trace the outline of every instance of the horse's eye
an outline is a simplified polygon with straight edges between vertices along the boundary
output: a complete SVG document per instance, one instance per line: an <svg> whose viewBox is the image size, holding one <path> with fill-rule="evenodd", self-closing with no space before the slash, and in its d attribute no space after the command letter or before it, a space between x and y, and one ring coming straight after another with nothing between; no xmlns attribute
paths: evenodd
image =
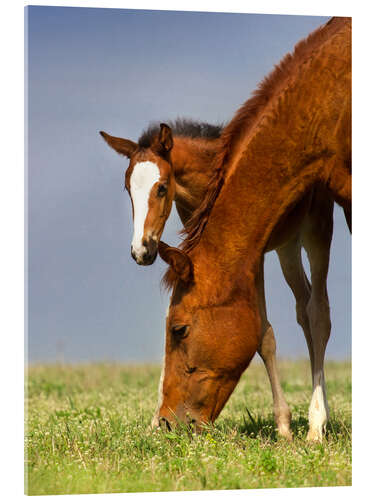
<svg viewBox="0 0 375 500"><path fill-rule="evenodd" d="M164 184L160 184L158 187L157 195L160 197L161 197L165 196L167 192L167 188Z"/></svg>
<svg viewBox="0 0 375 500"><path fill-rule="evenodd" d="M173 327L172 328L172 334L179 339L184 338L188 335L188 325L177 325Z"/></svg>

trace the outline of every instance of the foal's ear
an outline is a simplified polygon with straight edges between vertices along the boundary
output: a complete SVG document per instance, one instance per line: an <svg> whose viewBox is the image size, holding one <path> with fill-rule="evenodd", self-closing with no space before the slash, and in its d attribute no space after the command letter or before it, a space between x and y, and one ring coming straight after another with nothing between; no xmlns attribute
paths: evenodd
<svg viewBox="0 0 375 500"><path fill-rule="evenodd" d="M193 279L193 265L191 260L189 256L183 251L175 247L171 247L165 243L159 240L158 248L160 257L168 264L170 265L172 269L179 278L185 283L190 283Z"/></svg>
<svg viewBox="0 0 375 500"><path fill-rule="evenodd" d="M100 131L100 134L109 145L111 147L120 154L125 156L129 158L134 152L137 149L138 145L132 141L125 139L111 136L103 131Z"/></svg>
<svg viewBox="0 0 375 500"><path fill-rule="evenodd" d="M167 125L163 123L160 124L160 129L158 137L153 141L153 146L159 154L165 154L171 151L173 144L173 139L172 132L171 128Z"/></svg>

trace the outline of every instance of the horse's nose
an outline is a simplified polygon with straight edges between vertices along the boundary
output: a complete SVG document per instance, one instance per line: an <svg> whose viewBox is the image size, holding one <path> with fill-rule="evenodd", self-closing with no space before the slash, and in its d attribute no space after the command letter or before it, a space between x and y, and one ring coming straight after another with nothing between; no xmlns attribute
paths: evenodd
<svg viewBox="0 0 375 500"><path fill-rule="evenodd" d="M151 246L148 240L144 239L142 240L143 252L143 257L147 259L150 255L151 251Z"/></svg>
<svg viewBox="0 0 375 500"><path fill-rule="evenodd" d="M157 244L155 240L151 238L147 240L143 238L142 242L143 246L145 250L145 251L142 257L143 262L148 265L153 263L156 257L157 253Z"/></svg>
<svg viewBox="0 0 375 500"><path fill-rule="evenodd" d="M152 254L156 252L157 251L158 241L156 238L157 237L148 237L147 239L145 238L142 239L142 244L149 254Z"/></svg>
<svg viewBox="0 0 375 500"><path fill-rule="evenodd" d="M157 243L152 239L147 240L143 239L140 248L136 247L136 251L132 244L131 249L131 254L133 259L140 265L148 265L152 264L155 260L157 255Z"/></svg>
<svg viewBox="0 0 375 500"><path fill-rule="evenodd" d="M149 250L147 246L147 245L142 244L142 246L139 250L139 247L136 251L132 245L131 248L131 255L134 260L139 264L143 264L148 261L150 257Z"/></svg>
<svg viewBox="0 0 375 500"><path fill-rule="evenodd" d="M171 426L168 420L164 417L160 417L159 420L159 427L160 427L169 431L171 431Z"/></svg>

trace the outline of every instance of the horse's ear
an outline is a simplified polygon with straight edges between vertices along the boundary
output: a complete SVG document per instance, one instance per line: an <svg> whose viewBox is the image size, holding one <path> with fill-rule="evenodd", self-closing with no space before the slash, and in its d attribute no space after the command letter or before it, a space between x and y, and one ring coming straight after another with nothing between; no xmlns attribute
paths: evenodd
<svg viewBox="0 0 375 500"><path fill-rule="evenodd" d="M160 257L168 264L169 264L174 272L182 281L186 283L190 283L193 279L193 265L191 260L189 256L183 251L175 247L171 247L165 243L159 240L158 248Z"/></svg>
<svg viewBox="0 0 375 500"><path fill-rule="evenodd" d="M108 144L111 147L118 153L127 157L129 159L136 149L137 149L138 145L132 141L125 139L111 136L103 131L100 131L100 134Z"/></svg>
<svg viewBox="0 0 375 500"><path fill-rule="evenodd" d="M173 137L171 128L167 125L163 123L160 124L160 129L158 137L155 137L153 144L154 149L160 154L162 155L170 152L173 146Z"/></svg>

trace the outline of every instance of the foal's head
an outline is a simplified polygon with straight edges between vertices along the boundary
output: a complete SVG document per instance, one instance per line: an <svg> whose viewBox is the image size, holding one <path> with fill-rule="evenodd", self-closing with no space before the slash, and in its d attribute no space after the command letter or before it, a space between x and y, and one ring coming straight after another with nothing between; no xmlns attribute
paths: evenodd
<svg viewBox="0 0 375 500"><path fill-rule="evenodd" d="M129 158L130 162L125 174L125 186L131 198L133 215L134 231L131 247L131 255L139 265L149 265L153 263L157 254L158 243L166 221L170 213L175 193L175 181L170 158L170 153L173 146L173 140L171 128L165 124L161 124L159 133L154 136L149 147L143 147L130 140L111 136L103 132L99 132L111 147L120 154Z"/></svg>
<svg viewBox="0 0 375 500"><path fill-rule="evenodd" d="M159 255L171 266L169 271L176 275L166 323L166 333L164 367L159 389L159 408L153 420L154 427L165 424L168 428L177 422L193 423L198 430L202 423L213 422L218 416L235 387L242 373L254 355L258 346L260 325L254 302L241 283L235 285L229 293L220 294L220 287L229 288L225 281L220 280L219 286L214 287L216 277L212 277L212 267L205 272L208 266L205 256L200 253L192 261L187 253L159 242ZM197 274L193 266L193 262L200 265Z"/></svg>

